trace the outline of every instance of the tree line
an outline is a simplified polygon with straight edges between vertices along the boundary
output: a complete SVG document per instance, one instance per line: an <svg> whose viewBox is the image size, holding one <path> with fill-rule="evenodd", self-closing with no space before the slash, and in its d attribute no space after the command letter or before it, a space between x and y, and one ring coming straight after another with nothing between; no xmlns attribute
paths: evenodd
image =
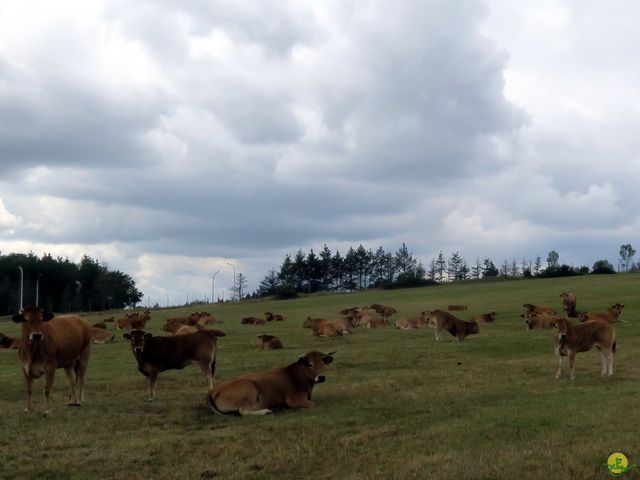
<svg viewBox="0 0 640 480"><path fill-rule="evenodd" d="M27 254L11 253L6 255L0 254L0 315L14 314L20 309L20 300L21 266L23 273L23 306L38 305L50 311L60 313L75 311L97 311L135 306L142 298L142 293L137 290L134 280L128 275L117 270L110 270L107 265L86 255L77 263L72 262L67 258L53 258L49 253L39 257L32 253Z"/></svg>
<svg viewBox="0 0 640 480"><path fill-rule="evenodd" d="M447 259L442 251L425 266L404 244L395 252L389 252L380 247L376 250L367 249L361 244L356 248L350 247L343 256L338 249L333 253L326 245L318 254L312 248L307 254L300 249L293 255L287 254L278 270L272 269L266 274L254 295L259 296L277 295L282 298L294 296L298 293L312 293L322 291L350 291L371 288L400 288L436 284L452 281L475 280L494 278L543 278L592 274L616 273L614 266L607 260L597 260L591 268L587 266L574 267L560 262L560 254L554 250L550 251L544 263L540 255L534 259L504 260L497 265L491 258L476 258L474 262L468 263L459 252L453 252ZM640 271L640 262L634 263L633 258L636 252L629 243L620 247L619 271Z"/></svg>

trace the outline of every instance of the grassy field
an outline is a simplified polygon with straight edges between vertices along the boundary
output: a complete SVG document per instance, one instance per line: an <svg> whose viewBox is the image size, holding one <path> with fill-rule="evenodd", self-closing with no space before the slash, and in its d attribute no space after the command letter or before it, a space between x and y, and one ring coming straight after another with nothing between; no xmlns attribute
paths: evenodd
<svg viewBox="0 0 640 480"><path fill-rule="evenodd" d="M607 479L606 459L613 452L621 452L640 465L640 381L640 301L640 275L621 274L561 279L466 283L416 289L313 296L289 301L260 301L202 307L223 319L226 337L220 339L215 383L245 373L272 369L295 361L299 354L312 350L337 351L334 362L326 368L327 381L313 392L318 408L312 411L290 411L264 417L224 417L210 413L205 404L205 382L196 366L159 375L156 403L146 403L146 382L136 367L129 345L119 336L116 344L94 346L88 373L86 405L80 409L66 408L67 381L59 369L54 386L53 415L43 419L42 379L36 382L35 413L24 414L25 387L15 351L0 350L0 478L77 479L98 478L159 479L272 479L504 479ZM563 378L556 380L551 331L525 331L521 316L523 303L529 302L561 308L559 295L563 290L577 293L579 310L600 309L620 300L627 305L616 328L618 349L612 378L601 378L599 354L595 350L577 356L575 381L569 380L567 366ZM393 305L400 311L392 319L455 303L470 305L462 317L497 310L498 320L461 344L445 332L442 342L436 343L433 330L401 331L391 328L360 330L341 338L315 338L300 324L307 315L337 318L340 308L375 302ZM239 325L240 318L269 310L287 315L288 321L260 326ZM259 351L257 335L270 332L282 338L285 348L279 351ZM149 331L158 335L164 318L188 311L172 309L153 312ZM0 321L0 333L15 334L20 330L11 322ZM619 478L640 478L637 469Z"/></svg>

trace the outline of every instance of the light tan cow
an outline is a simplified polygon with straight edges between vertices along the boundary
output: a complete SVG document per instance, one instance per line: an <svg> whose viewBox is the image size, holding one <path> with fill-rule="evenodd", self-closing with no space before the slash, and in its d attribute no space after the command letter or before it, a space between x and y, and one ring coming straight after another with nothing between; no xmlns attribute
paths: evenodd
<svg viewBox="0 0 640 480"><path fill-rule="evenodd" d="M580 321L583 322L590 320L600 320L605 321L609 323L613 323L619 321L619 317L621 313L625 303L616 303L606 310L583 312L580 315Z"/></svg>
<svg viewBox="0 0 640 480"><path fill-rule="evenodd" d="M563 308L566 313L567 317L577 318L578 316L576 311L577 301L577 296L573 293L567 292L563 292L559 295L562 301Z"/></svg>
<svg viewBox="0 0 640 480"><path fill-rule="evenodd" d="M543 307L535 305L530 303L523 304L524 308L525 306L526 312L541 314L541 313L545 314L556 315L556 310L551 307Z"/></svg>
<svg viewBox="0 0 640 480"><path fill-rule="evenodd" d="M497 315L498 314L494 311L491 312L474 316L470 319L470 321L478 323L490 323L495 321Z"/></svg>
<svg viewBox="0 0 640 480"><path fill-rule="evenodd" d="M547 314L543 313L538 314L529 312L524 313L520 316L525 319L525 328L528 330L545 329L549 329L554 328L557 320L563 318L556 315Z"/></svg>
<svg viewBox="0 0 640 480"><path fill-rule="evenodd" d="M95 344L101 344L110 343L115 340L115 334L104 329L93 326L91 327L92 343Z"/></svg>
<svg viewBox="0 0 640 480"><path fill-rule="evenodd" d="M208 404L211 411L222 414L259 415L272 413L274 408L315 408L315 403L311 400L314 384L325 382L324 370L326 365L333 361L333 353L322 353L315 350L299 357L297 361L287 366L273 370L269 372L249 374L219 384L210 389L208 396Z"/></svg>
<svg viewBox="0 0 640 480"><path fill-rule="evenodd" d="M426 319L424 313L419 316L415 317L405 317L400 319L395 322L395 328L404 330L425 328L428 326L428 322Z"/></svg>

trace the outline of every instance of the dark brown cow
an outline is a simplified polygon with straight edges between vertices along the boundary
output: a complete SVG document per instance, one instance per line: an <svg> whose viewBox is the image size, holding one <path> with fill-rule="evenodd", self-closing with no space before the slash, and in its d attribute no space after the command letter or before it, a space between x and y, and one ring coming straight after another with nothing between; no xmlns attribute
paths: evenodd
<svg viewBox="0 0 640 480"><path fill-rule="evenodd" d="M600 320L594 320L574 325L567 318L559 318L555 325L556 330L554 334L555 353L558 358L558 366L555 378L560 378L563 357L568 356L570 361L571 379L575 380L575 357L577 353L588 351L595 345L599 350L601 357L601 376L611 376L613 372L613 358L616 350L615 331L608 322Z"/></svg>
<svg viewBox="0 0 640 480"><path fill-rule="evenodd" d="M154 336L141 330L133 330L123 335L125 339L130 341L133 353L138 365L138 370L147 378L149 385L149 392L148 401L153 401L155 397L155 386L158 374L166 370L181 369L194 362L198 364L207 381L208 390L212 388L216 357L217 337L225 334L215 330L201 330L193 334L174 336Z"/></svg>
<svg viewBox="0 0 640 480"><path fill-rule="evenodd" d="M624 305L623 303L617 303L612 305L609 309L597 311L582 312L579 317L581 322L584 322L590 320L600 320L605 321L609 323L613 323L618 321Z"/></svg>
<svg viewBox="0 0 640 480"><path fill-rule="evenodd" d="M16 338L3 335L4 334L0 333L0 348L9 349L18 349L19 347L20 340Z"/></svg>
<svg viewBox="0 0 640 480"><path fill-rule="evenodd" d="M477 315L471 318L470 321L478 323L484 322L485 323L490 323L495 321L497 314L497 312L493 311L488 313Z"/></svg>
<svg viewBox="0 0 640 480"><path fill-rule="evenodd" d="M563 308L566 313L567 317L575 318L579 317L576 311L577 301L577 296L573 293L563 292L559 295L562 301Z"/></svg>
<svg viewBox="0 0 640 480"><path fill-rule="evenodd" d="M440 341L440 333L443 327L447 331L452 335L457 337L458 341L463 341L466 336L479 333L479 325L475 322L468 322L458 318L443 310L435 310L433 311L424 311L422 313L430 326L435 328L436 340Z"/></svg>
<svg viewBox="0 0 640 480"><path fill-rule="evenodd" d="M274 321L282 321L287 320L285 319L287 318L280 314L275 314L271 312L265 312L265 317L267 322Z"/></svg>
<svg viewBox="0 0 640 480"><path fill-rule="evenodd" d="M261 318L251 316L253 317L245 317L241 319L241 324L257 325L261 325L265 324L265 320Z"/></svg>
<svg viewBox="0 0 640 480"><path fill-rule="evenodd" d="M22 332L19 351L19 356L27 386L27 392L26 411L32 411L33 380L45 375L44 393L45 397L45 416L51 412L50 395L56 368L64 368L70 384L69 405L78 406L84 402L84 390L85 376L91 352L91 327L84 319L76 315L56 316L37 307L25 307L21 313L13 317L13 321L22 324Z"/></svg>
<svg viewBox="0 0 640 480"><path fill-rule="evenodd" d="M531 313L556 315L556 310L550 307L543 307L537 306L533 304L528 303L523 305L525 307L526 311Z"/></svg>
<svg viewBox="0 0 640 480"><path fill-rule="evenodd" d="M260 349L283 349L283 344L279 338L272 335L260 335L257 337L261 340Z"/></svg>
<svg viewBox="0 0 640 480"><path fill-rule="evenodd" d="M333 353L324 353L313 351L299 357L297 361L287 366L268 372L245 375L219 384L210 390L208 396L208 403L211 411L222 414L257 415L269 414L275 409L304 408L315 408L315 404L311 399L314 385L326 381L323 373L325 366L333 361Z"/></svg>

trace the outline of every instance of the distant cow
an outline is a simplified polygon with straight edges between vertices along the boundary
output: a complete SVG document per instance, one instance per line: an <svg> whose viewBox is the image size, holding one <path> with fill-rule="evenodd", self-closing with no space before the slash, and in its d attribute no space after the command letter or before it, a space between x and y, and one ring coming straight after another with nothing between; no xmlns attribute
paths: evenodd
<svg viewBox="0 0 640 480"><path fill-rule="evenodd" d="M381 317L378 314L375 310L369 309L362 309L357 313L355 315L355 321L359 325L366 328L374 328L386 326L387 322Z"/></svg>
<svg viewBox="0 0 640 480"><path fill-rule="evenodd" d="M389 317L398 312L394 307L378 304L373 304L367 307L374 310L381 315L385 322L385 323L389 324Z"/></svg>
<svg viewBox="0 0 640 480"><path fill-rule="evenodd" d="M318 318L313 319L309 316L303 323L303 328L311 328L313 335L327 337L341 336L345 333L350 333L351 331L346 325L346 324L339 320L330 320Z"/></svg>
<svg viewBox="0 0 640 480"><path fill-rule="evenodd" d="M9 349L18 349L19 347L20 340L16 338L3 335L4 334L0 333L0 348Z"/></svg>
<svg viewBox="0 0 640 480"><path fill-rule="evenodd" d="M212 411L222 414L259 415L272 413L272 409L295 408L315 408L315 404L311 399L314 385L326 381L323 373L325 366L333 361L333 353L324 353L313 351L299 357L297 361L287 366L273 370L269 372L249 374L219 384L210 390L208 396L208 405Z"/></svg>
<svg viewBox="0 0 640 480"><path fill-rule="evenodd" d="M21 312L13 317L13 321L22 324L22 333L18 352L27 386L27 392L26 411L32 411L33 406L32 402L33 380L45 375L44 393L45 397L45 416L51 412L50 395L56 368L64 368L70 383L70 396L69 405L78 406L84 402L84 391L85 375L91 352L91 327L84 319L76 315L56 316L37 307L26 307Z"/></svg>
<svg viewBox="0 0 640 480"><path fill-rule="evenodd" d="M545 314L556 315L556 310L550 307L541 307L533 304L527 303L523 305L525 308L527 312L541 314L541 313Z"/></svg>
<svg viewBox="0 0 640 480"><path fill-rule="evenodd" d="M260 335L257 337L261 340L260 349L283 349L283 344L279 338L272 335Z"/></svg>
<svg viewBox="0 0 640 480"><path fill-rule="evenodd" d="M92 343L97 344L112 343L115 339L115 334L104 329L93 326L91 327L92 339Z"/></svg>
<svg viewBox="0 0 640 480"><path fill-rule="evenodd" d="M202 330L188 335L170 336L154 336L141 330L133 330L123 335L125 339L130 341L133 353L138 365L138 370L147 378L149 385L149 395L147 399L152 402L155 398L155 385L159 373L167 370L178 369L179 370L194 362L198 364L207 382L208 389L212 389L216 358L217 336L225 336L222 332L211 330Z"/></svg>
<svg viewBox="0 0 640 480"><path fill-rule="evenodd" d="M106 330L107 328L107 326L105 322L97 322L93 324L92 323L92 327L100 329L102 329Z"/></svg>
<svg viewBox="0 0 640 480"><path fill-rule="evenodd" d="M488 313L477 315L471 318L470 321L478 323L484 322L485 323L490 323L495 321L497 315L498 314L494 311Z"/></svg>
<svg viewBox="0 0 640 480"><path fill-rule="evenodd" d="M102 319L103 322L108 323L112 323L114 322L114 318L115 317L112 316Z"/></svg>
<svg viewBox="0 0 640 480"><path fill-rule="evenodd" d="M427 327L428 323L426 319L424 313L419 316L415 317L407 317L399 319L395 323L395 328L400 329L408 330L409 329L418 329Z"/></svg>
<svg viewBox="0 0 640 480"><path fill-rule="evenodd" d="M463 341L466 336L479 333L479 325L475 322L468 322L460 319L443 310L436 310L432 311L426 311L422 312L428 322L429 326L435 328L436 341L440 341L440 333L443 328L448 331L451 335L457 337L458 341Z"/></svg>
<svg viewBox="0 0 640 480"><path fill-rule="evenodd" d="M179 322L175 320L169 320L160 328L164 331L170 332L174 335L183 335L197 332L202 327L196 327L184 324Z"/></svg>
<svg viewBox="0 0 640 480"><path fill-rule="evenodd" d="M452 311L460 311L467 310L469 306L465 305L448 305L447 310Z"/></svg>
<svg viewBox="0 0 640 480"><path fill-rule="evenodd" d="M242 324L257 325L261 325L265 324L265 320L262 318L256 317L250 316L252 317L246 317L242 318L240 323Z"/></svg>
<svg viewBox="0 0 640 480"><path fill-rule="evenodd" d="M559 318L555 326L557 330L554 335L555 353L558 358L558 366L556 374L556 378L560 377L563 356L568 356L570 361L571 379L575 380L575 357L577 353L588 351L595 345L599 350L601 357L601 376L611 376L613 372L613 358L616 350L615 331L608 322L600 320L594 320L574 325L566 318Z"/></svg>
<svg viewBox="0 0 640 480"><path fill-rule="evenodd" d="M557 320L563 318L556 315L547 314L543 313L538 314L536 313L527 312L521 315L525 321L525 327L527 330L544 329L549 329L554 328Z"/></svg>
<svg viewBox="0 0 640 480"><path fill-rule="evenodd" d="M609 323L613 323L618 321L624 305L623 303L616 303L606 310L596 311L582 312L580 315L580 321L583 322L590 320L600 320L605 321Z"/></svg>
<svg viewBox="0 0 640 480"><path fill-rule="evenodd" d="M560 295L561 301L562 299L563 308L566 313L567 317L577 318L578 316L576 310L577 302L577 298L574 293L562 292Z"/></svg>
<svg viewBox="0 0 640 480"><path fill-rule="evenodd" d="M265 312L266 321L268 322L273 321L282 321L287 320L285 319L287 318L280 314L275 314L271 312Z"/></svg>

